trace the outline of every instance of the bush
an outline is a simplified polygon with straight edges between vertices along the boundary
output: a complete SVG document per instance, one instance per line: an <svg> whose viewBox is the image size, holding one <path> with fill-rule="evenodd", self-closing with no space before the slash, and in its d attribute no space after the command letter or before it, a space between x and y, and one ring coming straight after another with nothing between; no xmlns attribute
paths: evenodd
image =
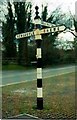
<svg viewBox="0 0 77 120"><path fill-rule="evenodd" d="M9 63L9 61L7 60L2 60L2 65L8 65Z"/></svg>

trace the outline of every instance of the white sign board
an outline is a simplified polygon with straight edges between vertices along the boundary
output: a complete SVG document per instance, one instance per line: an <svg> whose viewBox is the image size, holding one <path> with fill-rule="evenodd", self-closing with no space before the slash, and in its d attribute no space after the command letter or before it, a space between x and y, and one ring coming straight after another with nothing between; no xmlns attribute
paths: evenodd
<svg viewBox="0 0 77 120"><path fill-rule="evenodd" d="M27 37L35 35L35 36L38 35L49 33L60 32L65 30L65 26L57 26L53 27L44 29L41 30L37 29L31 32L29 32L18 34L16 35L16 39L24 38Z"/></svg>

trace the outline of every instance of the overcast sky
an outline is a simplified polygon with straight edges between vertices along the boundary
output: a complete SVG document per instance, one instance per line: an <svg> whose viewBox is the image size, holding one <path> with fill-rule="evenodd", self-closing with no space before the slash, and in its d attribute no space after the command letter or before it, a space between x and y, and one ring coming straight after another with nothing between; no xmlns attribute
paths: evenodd
<svg viewBox="0 0 77 120"><path fill-rule="evenodd" d="M28 1L29 2L30 1L33 5L33 9L32 7L33 13L34 15L35 11L35 6L38 5L39 6L39 10L40 14L42 10L42 3L44 5L48 5L48 13L51 14L53 10L54 10L59 6L63 12L67 13L67 12L71 11L72 14L75 14L75 3L77 0L7 0L9 1ZM2 1L7 1L5 0L1 0L0 0L0 4L2 4L2 2L5 4L7 4Z"/></svg>
<svg viewBox="0 0 77 120"><path fill-rule="evenodd" d="M68 12L70 10L74 15L75 13L75 3L77 0L28 0L26 1L31 1L33 4L33 9L34 7L34 6L38 5L39 7L40 12L42 8L42 6L41 8L42 4L44 5L48 5L48 11L52 12L54 10L59 6L61 7L63 12Z"/></svg>

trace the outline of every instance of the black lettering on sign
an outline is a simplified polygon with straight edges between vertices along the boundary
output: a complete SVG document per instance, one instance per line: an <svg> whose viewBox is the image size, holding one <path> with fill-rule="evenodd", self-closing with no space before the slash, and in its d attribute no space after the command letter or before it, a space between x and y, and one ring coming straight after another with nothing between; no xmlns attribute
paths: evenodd
<svg viewBox="0 0 77 120"><path fill-rule="evenodd" d="M22 37L22 33L20 36Z"/></svg>
<svg viewBox="0 0 77 120"><path fill-rule="evenodd" d="M59 28L58 26L58 30L59 32Z"/></svg>
<svg viewBox="0 0 77 120"><path fill-rule="evenodd" d="M44 28L44 32L45 34L45 30Z"/></svg>
<svg viewBox="0 0 77 120"><path fill-rule="evenodd" d="M50 32L52 32L52 28L50 28Z"/></svg>
<svg viewBox="0 0 77 120"><path fill-rule="evenodd" d="M34 31L33 34L34 36ZM31 34L32 36L32 33Z"/></svg>
<svg viewBox="0 0 77 120"><path fill-rule="evenodd" d="M48 28L47 31L48 32L49 32Z"/></svg>
<svg viewBox="0 0 77 120"><path fill-rule="evenodd" d="M56 28L52 28L54 29L55 32L56 30Z"/></svg>
<svg viewBox="0 0 77 120"><path fill-rule="evenodd" d="M31 36L31 33L29 33L29 36Z"/></svg>

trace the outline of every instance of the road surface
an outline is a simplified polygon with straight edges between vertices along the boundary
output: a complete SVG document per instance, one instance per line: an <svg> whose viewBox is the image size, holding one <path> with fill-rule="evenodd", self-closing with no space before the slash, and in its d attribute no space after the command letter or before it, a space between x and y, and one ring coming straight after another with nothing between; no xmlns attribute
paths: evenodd
<svg viewBox="0 0 77 120"><path fill-rule="evenodd" d="M13 70L9 71L2 71L2 86L14 84L19 83L26 81L30 81L38 79L37 78L36 74L37 76L36 69L32 69L30 70L24 70L26 71L21 70L17 70L13 71L15 70L11 71ZM75 72L75 66L70 65L70 66L55 68L44 68L43 71L43 78L51 77L60 75L69 73L74 72Z"/></svg>

